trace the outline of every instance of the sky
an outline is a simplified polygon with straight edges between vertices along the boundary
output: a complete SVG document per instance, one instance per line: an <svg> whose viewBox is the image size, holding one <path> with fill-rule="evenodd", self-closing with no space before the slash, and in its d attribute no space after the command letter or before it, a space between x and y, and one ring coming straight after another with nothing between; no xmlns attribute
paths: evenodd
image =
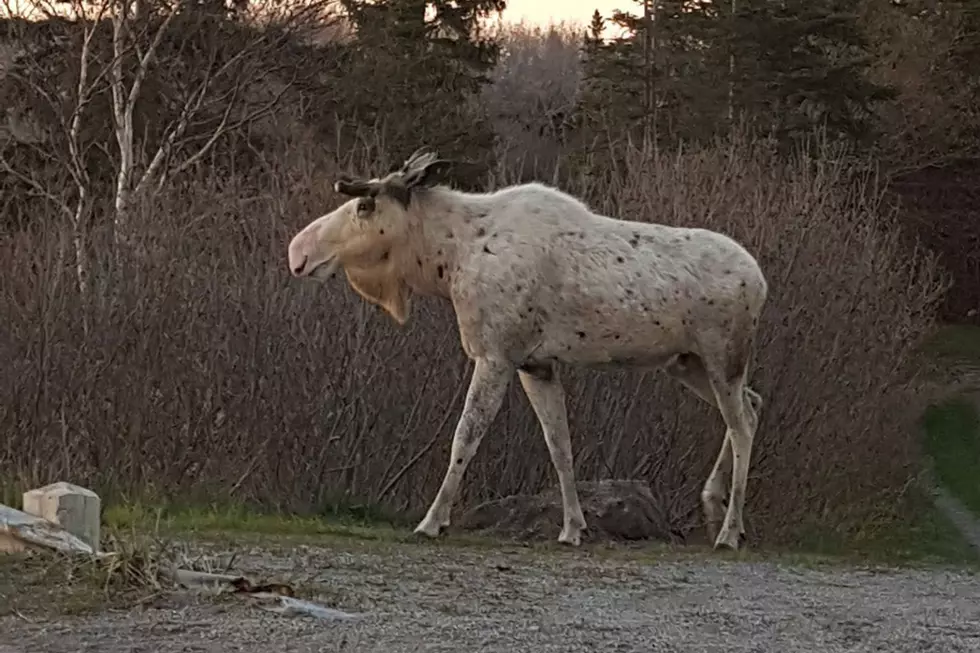
<svg viewBox="0 0 980 653"><path fill-rule="evenodd" d="M603 16L608 18L614 9L623 9L635 12L639 4L634 0L507 0L507 8L503 15L503 20L510 22L519 22L524 21L545 25L553 21L577 22L586 26L597 8ZM12 0L14 7L20 5L27 5L31 3ZM0 6L5 6L10 0L0 0Z"/></svg>
<svg viewBox="0 0 980 653"><path fill-rule="evenodd" d="M628 10L633 11L639 5L633 0L507 0L507 8L502 16L505 21L519 22L522 18L529 22L546 24L552 20L562 20L587 24L596 8L605 17L609 17L614 9Z"/></svg>

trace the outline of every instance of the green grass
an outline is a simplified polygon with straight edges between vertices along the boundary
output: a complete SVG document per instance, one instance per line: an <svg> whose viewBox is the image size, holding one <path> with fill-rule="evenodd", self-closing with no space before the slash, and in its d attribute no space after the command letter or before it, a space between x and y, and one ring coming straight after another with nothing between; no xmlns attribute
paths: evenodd
<svg viewBox="0 0 980 653"><path fill-rule="evenodd" d="M299 544L345 547L408 545L412 546L523 549L531 553L580 555L573 550L550 541L519 544L455 530L435 541L414 535L410 526L366 520L357 516L298 516L279 513L257 512L241 506L200 508L186 507L161 509L142 506L109 506L104 515L107 532L116 530L154 532L170 537L189 537L216 542L252 542L260 546L273 545L287 547ZM898 566L925 564L975 565L980 559L951 523L940 514L922 492L910 496L908 506L902 513L912 516L912 523L861 523L861 528L842 533L816 527L807 530L794 547L752 547L736 553L716 552L705 546L672 546L656 543L629 545L585 545L590 555L622 557L651 562L666 558L709 558L751 560L775 559L783 562L813 564L876 564Z"/></svg>
<svg viewBox="0 0 980 653"><path fill-rule="evenodd" d="M942 325L922 346L922 352L935 359L959 362L975 362L980 363L980 327L960 324Z"/></svg>
<svg viewBox="0 0 980 653"><path fill-rule="evenodd" d="M950 564L980 567L980 556L958 529L935 505L923 489L914 488L908 492L899 511L906 519L859 520L854 527L845 531L825 529L819 526L803 527L798 550L812 554L847 560L902 566L921 564Z"/></svg>
<svg viewBox="0 0 980 653"><path fill-rule="evenodd" d="M971 511L980 518L980 419L975 402L968 399L958 397L930 407L924 415L925 451L932 461L936 480Z"/></svg>

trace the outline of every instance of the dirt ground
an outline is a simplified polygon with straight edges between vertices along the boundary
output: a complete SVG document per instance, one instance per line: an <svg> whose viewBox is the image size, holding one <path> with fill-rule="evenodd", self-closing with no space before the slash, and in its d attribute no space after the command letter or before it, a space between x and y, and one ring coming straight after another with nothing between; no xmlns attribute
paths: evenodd
<svg viewBox="0 0 980 653"><path fill-rule="evenodd" d="M96 604L71 616L35 606L0 611L0 653L150 652L287 651L298 653L340 651L397 653L413 651L549 652L614 651L800 653L848 651L934 652L980 651L980 578L967 571L944 569L860 569L852 567L736 559L730 555L664 554L582 549L526 548L513 545L462 547L446 544L368 542L334 538L283 544L277 548L249 544L247 553L235 559L234 570L258 580L287 581L303 595L330 607L364 614L353 621L326 621L267 613L240 597L161 594L133 604L107 608ZM9 583L0 586L0 601L29 606L18 593L31 591Z"/></svg>

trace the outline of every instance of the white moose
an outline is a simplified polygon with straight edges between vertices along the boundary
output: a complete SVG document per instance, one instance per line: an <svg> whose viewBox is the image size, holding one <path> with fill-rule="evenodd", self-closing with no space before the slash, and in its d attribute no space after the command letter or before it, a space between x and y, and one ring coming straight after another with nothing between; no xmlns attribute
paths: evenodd
<svg viewBox="0 0 980 653"><path fill-rule="evenodd" d="M586 527L576 488L563 388L558 375L558 363L595 367L626 366L663 369L721 412L728 429L721 450L700 495L713 546L737 549L744 537L743 510L752 444L763 400L746 383L760 314L767 296L767 283L755 258L730 238L708 230L626 221L598 215L570 195L538 183L515 185L488 193L465 193L440 184L453 164L421 148L400 169L382 178L337 180L334 190L352 198L335 210L312 221L288 245L288 261L293 276L327 279L342 267L353 289L405 325L414 293L448 298L454 306L462 347L475 364L464 407L453 437L451 459L437 496L415 531L434 538L448 525L461 480L501 402L515 370L539 420L558 476L563 503L563 527L557 541L577 546ZM730 499L726 508L726 475L731 465Z"/></svg>

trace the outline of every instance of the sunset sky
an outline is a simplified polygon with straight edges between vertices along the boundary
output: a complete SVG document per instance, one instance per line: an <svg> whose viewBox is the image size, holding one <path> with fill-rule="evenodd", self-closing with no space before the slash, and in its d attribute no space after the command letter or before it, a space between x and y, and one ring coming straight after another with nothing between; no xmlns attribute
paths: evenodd
<svg viewBox="0 0 980 653"><path fill-rule="evenodd" d="M639 6L634 0L508 0L506 9L503 16L504 20L517 22L523 18L529 22L546 24L550 19L587 24L593 12L598 9L603 16L608 17L614 9L633 11Z"/></svg>
<svg viewBox="0 0 980 653"><path fill-rule="evenodd" d="M584 24L588 23L594 10L598 9L607 19L614 9L637 11L638 3L634 0L507 0L508 8L504 11L503 19L508 22L518 22L523 21L544 24L554 21L576 22ZM0 0L0 8L5 8L11 5L16 9L32 6L31 0Z"/></svg>

